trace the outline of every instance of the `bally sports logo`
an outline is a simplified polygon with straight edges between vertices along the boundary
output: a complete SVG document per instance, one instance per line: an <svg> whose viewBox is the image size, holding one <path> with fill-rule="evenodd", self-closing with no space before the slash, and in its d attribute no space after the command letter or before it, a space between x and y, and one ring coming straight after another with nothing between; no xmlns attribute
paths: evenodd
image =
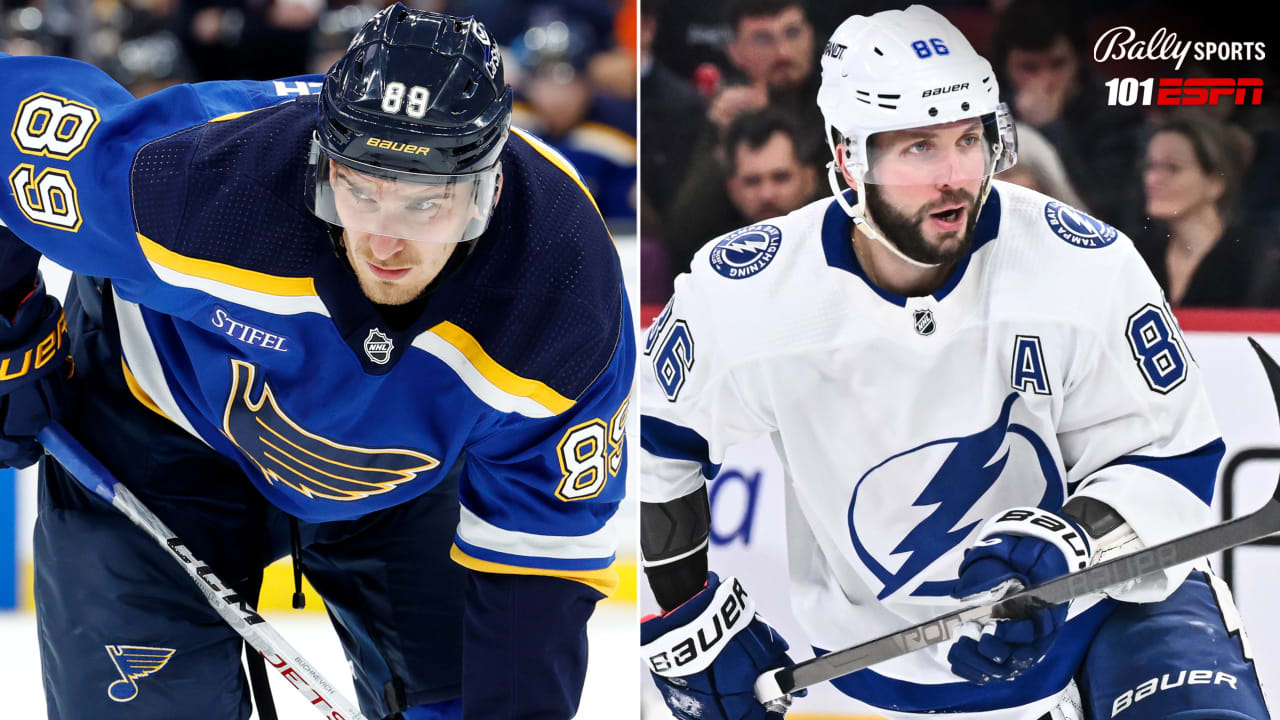
<svg viewBox="0 0 1280 720"><path fill-rule="evenodd" d="M732 279L738 279L750 277L762 271L775 257L780 246L781 230L773 225L759 224L737 230L716 243L709 256L710 264L722 276Z"/></svg>
<svg viewBox="0 0 1280 720"><path fill-rule="evenodd" d="M1108 90L1107 105L1142 106L1217 105L1227 103L1239 106L1261 104L1264 81L1261 77L1169 77L1155 78L1115 77L1104 83ZM1135 29L1126 25L1109 29L1099 37L1094 46L1094 60L1099 63L1111 60L1175 60L1174 72L1180 71L1188 57L1198 63L1229 62L1255 63L1266 59L1265 43L1260 41L1192 41L1179 39L1177 34L1161 26L1147 39L1138 39Z"/></svg>

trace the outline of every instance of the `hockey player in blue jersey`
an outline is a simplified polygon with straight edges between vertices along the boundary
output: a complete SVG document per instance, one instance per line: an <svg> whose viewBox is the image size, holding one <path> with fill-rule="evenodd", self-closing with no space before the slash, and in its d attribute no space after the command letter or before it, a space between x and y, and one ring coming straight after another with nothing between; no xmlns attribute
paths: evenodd
<svg viewBox="0 0 1280 720"><path fill-rule="evenodd" d="M683 720L779 719L786 707L756 702L752 685L765 670L790 664L787 645L758 614L746 583L708 571L709 513L707 487L732 444L767 435L783 461L791 607L816 655L849 647L1208 525L1215 478L1224 448L1195 364L1154 280L1129 240L1099 219L993 177L1016 161L1016 132L989 65L944 17L919 5L845 20L825 46L818 103L828 124L833 197L716 239L700 252L646 337L644 353L652 368L641 376L642 548L647 576L663 613L642 623L643 655L670 709ZM1018 618L965 628L960 638L832 680L852 714L898 719L947 717L959 720L1267 720L1268 716L1246 637L1225 586L1202 565L1184 566Z"/></svg>
<svg viewBox="0 0 1280 720"><path fill-rule="evenodd" d="M533 136L510 126L511 100L498 50L479 21L411 10L397 3L370 19L327 75L275 81L186 84L137 100L97 69L74 60L0 56L0 124L10 129L0 156L9 187L0 204L0 462L22 467L38 459L35 433L57 418L237 592L256 599L264 566L291 551L325 602L352 668L361 710L370 718L568 718L576 712L587 668L586 619L614 586L614 514L623 494L625 420L634 366L633 332L617 254L594 202L573 167ZM199 592L151 540L47 460L43 466L35 541L35 593L49 718L248 718L250 702L240 667L241 639L208 608ZM76 271L63 314L36 272L40 253ZM129 659L144 656L149 673L134 673Z"/></svg>

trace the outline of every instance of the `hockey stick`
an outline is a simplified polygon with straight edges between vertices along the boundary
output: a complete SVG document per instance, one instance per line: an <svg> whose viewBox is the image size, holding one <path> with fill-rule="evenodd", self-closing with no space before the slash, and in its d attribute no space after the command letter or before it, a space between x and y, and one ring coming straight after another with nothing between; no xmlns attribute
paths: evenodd
<svg viewBox="0 0 1280 720"><path fill-rule="evenodd" d="M187 572L210 604L237 633L329 720L368 720L365 716L326 679L240 596L214 575L208 566L194 558L181 540L59 424L53 424L41 431L37 438L47 451L82 485L115 507L160 544Z"/></svg>
<svg viewBox="0 0 1280 720"><path fill-rule="evenodd" d="M1016 593L994 603L962 609L865 643L786 667L765 672L757 678L754 688L756 699L767 706L782 700L793 692L841 677L893 658L950 640L965 622L1020 617L1037 608L1055 605L1137 579L1144 575L1169 568L1280 532L1280 486L1279 482L1273 496L1259 511L1143 549L1055 579ZM1280 368L1253 338L1248 338L1263 365L1280 411Z"/></svg>

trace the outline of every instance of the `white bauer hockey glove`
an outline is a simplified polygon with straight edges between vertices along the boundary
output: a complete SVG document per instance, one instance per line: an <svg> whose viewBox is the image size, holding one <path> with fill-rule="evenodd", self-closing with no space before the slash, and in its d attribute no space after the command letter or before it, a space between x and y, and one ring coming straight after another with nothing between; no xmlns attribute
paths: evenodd
<svg viewBox="0 0 1280 720"><path fill-rule="evenodd" d="M662 615L648 616L641 623L642 653L656 684L674 715L682 720L783 720L790 698L766 708L754 697L754 684L758 676L767 670L794 664L786 652L790 646L756 614L755 605L736 578L727 577L722 581L711 571L705 588L682 605ZM802 697L806 690L794 694Z"/></svg>
<svg viewBox="0 0 1280 720"><path fill-rule="evenodd" d="M1090 542L1085 532L1071 520L1043 509L1022 507L1003 511L984 526L974 546L965 552L952 596L969 604L992 602L1012 592L1088 567L1092 556ZM982 685L994 679L1011 679L1031 668L1046 655L1066 620L1067 604L1036 609L1024 618L989 623L976 632L974 628L965 628L949 652L948 658L953 674Z"/></svg>

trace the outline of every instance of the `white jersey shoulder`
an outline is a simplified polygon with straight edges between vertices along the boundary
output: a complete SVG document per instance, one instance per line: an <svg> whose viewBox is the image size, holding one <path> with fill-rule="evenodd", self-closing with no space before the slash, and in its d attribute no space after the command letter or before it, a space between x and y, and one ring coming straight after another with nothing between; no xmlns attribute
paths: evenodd
<svg viewBox="0 0 1280 720"><path fill-rule="evenodd" d="M737 229L708 242L693 258L691 272L676 279L677 294L693 295L714 327L721 350L741 359L751 356L754 348L774 346L783 341L789 344L824 336L819 326L797 333L796 319L813 317L813 310L830 298L830 286L824 283L821 235L824 214L832 201L827 198L812 203L789 214Z"/></svg>
<svg viewBox="0 0 1280 720"><path fill-rule="evenodd" d="M991 293L998 297L1016 296L1023 299L1026 307L1071 324L1077 324L1105 312L1117 284L1130 285L1151 283L1150 272L1128 237L1112 226L1078 209L1032 190L996 180L991 194L997 198L1000 219L997 237L984 249L990 257L979 258Z"/></svg>
<svg viewBox="0 0 1280 720"><path fill-rule="evenodd" d="M788 214L742 228L710 241L695 255L690 272L677 279L677 291L692 300L716 331L718 347L740 361L765 353L806 352L840 335L841 329L884 310L885 299L894 302L892 294L877 290L853 261L851 223L832 198L824 198ZM1150 273L1125 234L1082 211L1034 191L996 180L974 239L973 254L953 273L955 284L969 285L973 312L996 309L1079 325L1104 315L1115 285L1143 284Z"/></svg>

